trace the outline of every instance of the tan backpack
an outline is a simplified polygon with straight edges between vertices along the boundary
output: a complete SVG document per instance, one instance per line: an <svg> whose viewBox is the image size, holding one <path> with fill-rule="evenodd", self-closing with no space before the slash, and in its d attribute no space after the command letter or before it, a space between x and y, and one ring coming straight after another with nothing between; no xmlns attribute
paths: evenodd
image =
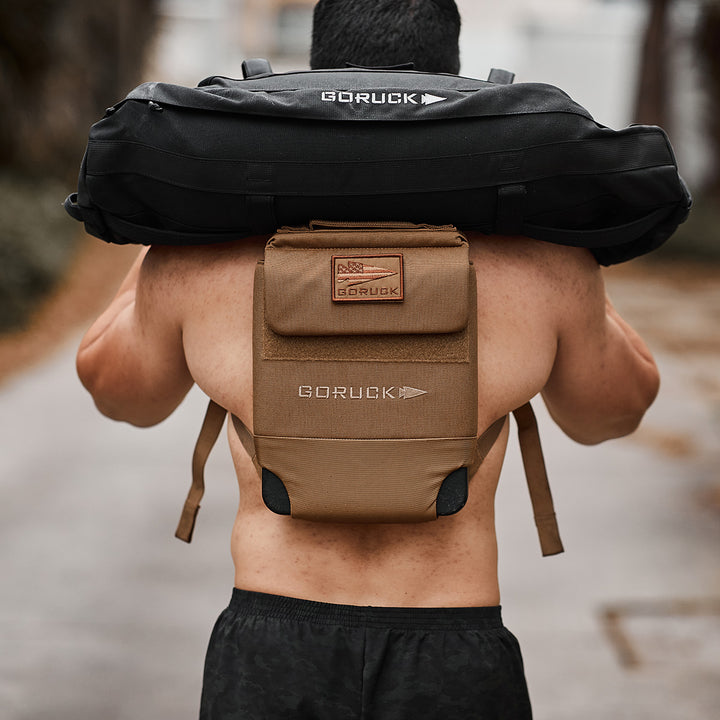
<svg viewBox="0 0 720 720"><path fill-rule="evenodd" d="M253 360L253 433L233 414L232 422L261 479L263 499L273 512L314 521L384 523L427 521L459 511L467 501L469 481L498 437L507 418L501 417L478 436L477 306L475 272L469 260L467 239L452 226L318 222L302 228L282 228L267 242L264 261L257 264L254 283ZM524 463L544 556L562 551L533 412L528 403L515 411ZM204 487L203 466L223 424L227 412L211 400L193 458L193 483L175 536L190 542Z"/></svg>

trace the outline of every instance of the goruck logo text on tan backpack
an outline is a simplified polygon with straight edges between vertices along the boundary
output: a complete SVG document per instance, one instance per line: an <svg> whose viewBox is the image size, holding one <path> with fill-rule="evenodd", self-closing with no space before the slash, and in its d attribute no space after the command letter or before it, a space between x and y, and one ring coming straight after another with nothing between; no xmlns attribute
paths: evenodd
<svg viewBox="0 0 720 720"><path fill-rule="evenodd" d="M252 432L234 415L232 422L262 481L263 500L273 512L314 521L345 522L421 522L460 511L468 498L468 482L498 437L507 418L502 417L478 435L477 307L475 272L468 258L468 241L454 227L402 224L311 223L307 228L281 228L266 244L265 257L255 271L253 339L254 426ZM521 432L521 446L544 555L562 552L532 410L528 405L514 412ZM193 482L176 535L189 543L204 485L204 463L224 421L226 411L211 402L193 459Z"/></svg>

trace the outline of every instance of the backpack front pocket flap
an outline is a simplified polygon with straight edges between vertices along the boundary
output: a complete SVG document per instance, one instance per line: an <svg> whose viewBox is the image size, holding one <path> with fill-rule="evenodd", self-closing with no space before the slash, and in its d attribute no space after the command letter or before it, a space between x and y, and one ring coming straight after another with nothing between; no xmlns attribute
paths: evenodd
<svg viewBox="0 0 720 720"><path fill-rule="evenodd" d="M450 333L462 331L468 324L471 272L467 244L452 247L346 247L324 248L270 247L266 250L264 268L265 298L265 322L272 331L281 335L349 335Z"/></svg>

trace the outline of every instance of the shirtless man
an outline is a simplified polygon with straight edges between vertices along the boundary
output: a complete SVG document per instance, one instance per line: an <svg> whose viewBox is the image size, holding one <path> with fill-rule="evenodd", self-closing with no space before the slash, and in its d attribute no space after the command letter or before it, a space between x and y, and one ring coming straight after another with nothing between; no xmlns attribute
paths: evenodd
<svg viewBox="0 0 720 720"><path fill-rule="evenodd" d="M507 426L471 482L468 503L460 513L430 523L387 525L338 525L303 521L273 514L263 504L258 476L232 429L228 436L239 485L239 507L231 538L235 570L233 598L214 629L206 663L201 718L415 718L529 720L531 713L517 641L501 624L493 503L507 442ZM540 393L556 423L577 442L592 444L631 433L658 392L658 372L647 347L607 301L600 269L588 251L524 239L468 234L471 258L477 271L479 337L479 430ZM83 338L77 361L79 376L104 415L140 426L154 425L172 413L195 382L211 398L252 427L252 291L254 266L262 257L265 237L253 237L222 245L175 248L154 247L141 253L110 306ZM348 60L370 64L354 54Z"/></svg>

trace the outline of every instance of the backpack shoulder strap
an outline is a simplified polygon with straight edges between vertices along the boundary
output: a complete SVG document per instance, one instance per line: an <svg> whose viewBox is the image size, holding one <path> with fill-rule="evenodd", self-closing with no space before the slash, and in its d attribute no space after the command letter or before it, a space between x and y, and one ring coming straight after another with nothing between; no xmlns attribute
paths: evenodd
<svg viewBox="0 0 720 720"><path fill-rule="evenodd" d="M197 515L204 492L204 469L209 455L216 442L225 420L227 411L216 403L210 400L194 450L192 462L192 483L182 511L180 520L174 536L190 544Z"/></svg>
<svg viewBox="0 0 720 720"><path fill-rule="evenodd" d="M534 411L529 402L512 412L517 423L519 443L534 515L543 556L558 554L564 550L560 537L551 493L549 485ZM207 459L218 437L224 423L227 411L211 399L194 449L192 465L192 482L175 535L179 539L189 543L191 541L197 515L204 492L204 470ZM467 473L472 476L494 444L506 421L506 417L502 417L494 423L478 438L475 462ZM245 450L255 464L254 435L237 416L231 415L233 426Z"/></svg>
<svg viewBox="0 0 720 720"><path fill-rule="evenodd" d="M209 399L208 407L194 449L192 463L192 480L190 489L182 511L180 520L175 533L175 537L188 543L191 542L196 519L205 488L204 479L204 469L210 453L216 442L225 420L227 411L214 401ZM236 415L230 414L234 428L248 456L255 462L254 437L245 424Z"/></svg>
<svg viewBox="0 0 720 720"><path fill-rule="evenodd" d="M557 523L552 496L550 489L535 414L529 401L512 412L517 425L519 443L536 525L543 556L555 555L564 551Z"/></svg>
<svg viewBox="0 0 720 720"><path fill-rule="evenodd" d="M529 401L512 412L517 426L519 444L536 526L543 556L555 555L564 551L560 537L544 460L536 418ZM468 478L473 476L493 446L508 418L504 416L495 422L478 438L474 463L468 468Z"/></svg>

